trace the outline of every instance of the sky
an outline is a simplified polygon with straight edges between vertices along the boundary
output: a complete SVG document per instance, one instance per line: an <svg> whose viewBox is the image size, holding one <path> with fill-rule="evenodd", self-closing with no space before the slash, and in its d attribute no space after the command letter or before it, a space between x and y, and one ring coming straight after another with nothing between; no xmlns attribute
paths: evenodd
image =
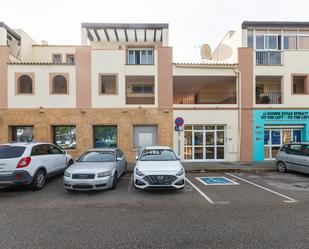
<svg viewBox="0 0 309 249"><path fill-rule="evenodd" d="M89 0L85 1L77 0L0 0L0 20L12 28L22 29L30 35L36 42L41 43L41 40L46 40L50 44L80 44L80 23L85 22L116 22L169 23L169 45L173 47L174 62L200 62L200 47L207 42L213 51L229 30L234 30L240 27L243 20L252 21L309 21L309 0L303 0L284 1L274 0L188 0L155 0L151 1L145 0Z"/></svg>

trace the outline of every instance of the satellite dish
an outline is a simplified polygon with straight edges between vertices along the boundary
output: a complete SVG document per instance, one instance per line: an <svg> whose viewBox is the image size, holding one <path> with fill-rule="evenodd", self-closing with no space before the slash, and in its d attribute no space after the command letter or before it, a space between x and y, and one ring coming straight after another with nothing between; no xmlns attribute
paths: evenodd
<svg viewBox="0 0 309 249"><path fill-rule="evenodd" d="M210 60L211 58L211 47L207 44L203 44L205 45L202 45L201 49L200 53L201 51L201 57L204 61L204 59Z"/></svg>

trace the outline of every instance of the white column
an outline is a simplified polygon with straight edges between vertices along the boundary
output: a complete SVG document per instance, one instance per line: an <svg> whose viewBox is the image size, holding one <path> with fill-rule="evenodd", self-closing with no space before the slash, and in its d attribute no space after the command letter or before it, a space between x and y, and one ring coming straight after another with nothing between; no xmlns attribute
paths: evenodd
<svg viewBox="0 0 309 249"><path fill-rule="evenodd" d="M5 28L1 27L0 28L0 45L7 45L7 32Z"/></svg>
<svg viewBox="0 0 309 249"><path fill-rule="evenodd" d="M87 30L86 28L82 28L81 31L81 45L88 45L88 37Z"/></svg>
<svg viewBox="0 0 309 249"><path fill-rule="evenodd" d="M167 29L163 29L162 32L162 46L169 46L169 30Z"/></svg>

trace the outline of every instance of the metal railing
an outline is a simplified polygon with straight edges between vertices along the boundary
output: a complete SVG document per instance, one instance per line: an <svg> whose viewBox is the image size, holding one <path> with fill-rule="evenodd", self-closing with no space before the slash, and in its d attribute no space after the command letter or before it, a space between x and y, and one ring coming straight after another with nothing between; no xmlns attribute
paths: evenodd
<svg viewBox="0 0 309 249"><path fill-rule="evenodd" d="M264 93L256 94L256 104L282 104L281 93L282 92L266 92Z"/></svg>
<svg viewBox="0 0 309 249"><path fill-rule="evenodd" d="M256 51L256 65L261 66L279 66L283 65L283 52L281 51Z"/></svg>
<svg viewBox="0 0 309 249"><path fill-rule="evenodd" d="M174 100L173 104L237 104L237 101L236 92L205 92L201 93L175 93L173 98Z"/></svg>
<svg viewBox="0 0 309 249"><path fill-rule="evenodd" d="M141 105L155 104L155 94L153 93L128 93L127 91L126 96L126 104L130 104Z"/></svg>

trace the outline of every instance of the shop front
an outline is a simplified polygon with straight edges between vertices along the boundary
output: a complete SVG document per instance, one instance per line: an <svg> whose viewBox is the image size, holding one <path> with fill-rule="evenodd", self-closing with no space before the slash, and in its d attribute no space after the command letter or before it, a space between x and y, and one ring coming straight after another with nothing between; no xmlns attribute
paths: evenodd
<svg viewBox="0 0 309 249"><path fill-rule="evenodd" d="M238 121L237 110L174 110L174 120L178 117L182 117L184 121L183 130L179 131L174 131L174 148L177 154L185 161L195 162L222 161L235 161L239 160L238 145L237 146L238 138Z"/></svg>
<svg viewBox="0 0 309 249"><path fill-rule="evenodd" d="M254 123L253 127L254 147L253 145L254 150L253 155L254 161L272 160L275 159L277 153L281 146L286 143L295 142L307 141L309 137L309 111L303 110L254 110Z"/></svg>

